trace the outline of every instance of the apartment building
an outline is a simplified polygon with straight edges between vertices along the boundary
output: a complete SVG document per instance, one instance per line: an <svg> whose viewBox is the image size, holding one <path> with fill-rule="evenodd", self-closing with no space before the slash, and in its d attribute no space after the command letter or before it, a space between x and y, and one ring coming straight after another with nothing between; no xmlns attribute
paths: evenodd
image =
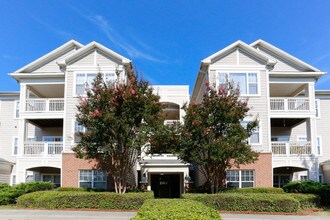
<svg viewBox="0 0 330 220"><path fill-rule="evenodd" d="M262 40L258 40L249 45L241 41L238 41L202 60L191 99L193 101L200 101L205 90L205 82L209 81L212 86L217 87L229 80L240 85L241 99L248 99L248 104L250 108L250 116L243 120L247 121L255 118L259 119L259 127L249 139L252 148L260 153L259 160L252 164L233 169L227 172L227 184L241 187L248 186L269 186L280 187L290 181L306 179L329 182L329 162L325 162L330 158L329 142L327 133L329 131L324 123L330 122L327 114L329 103L329 91L315 91L315 84L325 73L306 63L296 58L282 50Z"/></svg>
<svg viewBox="0 0 330 220"><path fill-rule="evenodd" d="M248 98L251 115L243 121L247 121L257 117L259 121L259 127L249 139L252 148L260 153L259 160L253 164L241 166L227 172L227 185L236 187L265 186L279 187L291 180L308 179L330 183L330 143L327 126L330 122L330 91L315 91L315 83L324 73L262 40L249 44L239 41L204 59L201 64L191 98L189 97L189 86L154 86L154 92L160 95L167 118L166 123L170 124L176 121L182 121L185 112L180 108L189 101L200 101L205 90L205 82L208 81L217 88L226 78L240 85L242 99ZM7 182L13 184L34 180L39 181L51 181L60 186L105 188L111 186L111 179L103 170L97 170L95 161L77 159L71 149L78 140L74 133L85 129L75 121L77 98L85 93L85 83L90 83L100 71L106 80L118 80L122 83L126 82L125 70L131 68L131 61L98 43L94 42L84 45L72 40L20 69L10 74L20 85L20 92L0 92L0 182ZM183 163L174 155L169 154L147 155L142 153L129 179L129 185L134 186L145 184L160 197L177 197L184 192L185 184L192 182L194 186L202 185L205 180L199 173L194 166ZM114 74L117 69L122 70L119 75Z"/></svg>

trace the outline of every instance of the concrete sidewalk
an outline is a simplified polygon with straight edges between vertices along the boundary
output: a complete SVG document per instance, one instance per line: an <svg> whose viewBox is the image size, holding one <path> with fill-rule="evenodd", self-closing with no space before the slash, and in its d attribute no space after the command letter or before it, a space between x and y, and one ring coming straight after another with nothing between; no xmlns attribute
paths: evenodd
<svg viewBox="0 0 330 220"><path fill-rule="evenodd" d="M64 220L124 220L128 220L136 215L136 212L122 212L100 211L75 211L53 210L29 210L11 209L6 210L0 210L0 220ZM303 216L281 215L270 215L248 214L221 214L223 220L323 220L330 219L330 216Z"/></svg>

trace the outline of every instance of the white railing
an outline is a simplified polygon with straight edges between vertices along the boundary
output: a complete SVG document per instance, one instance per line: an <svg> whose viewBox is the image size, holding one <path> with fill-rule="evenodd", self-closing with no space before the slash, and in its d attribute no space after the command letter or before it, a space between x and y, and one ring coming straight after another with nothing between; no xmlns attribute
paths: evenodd
<svg viewBox="0 0 330 220"><path fill-rule="evenodd" d="M310 155L311 153L311 144L310 142L302 141L300 142L271 142L272 149L272 153L276 156L282 156L301 155Z"/></svg>
<svg viewBox="0 0 330 220"><path fill-rule="evenodd" d="M63 147L63 142L38 142L32 141L30 142L25 142L24 145L24 153L22 153L26 156L42 156L55 155L59 155L62 153Z"/></svg>
<svg viewBox="0 0 330 220"><path fill-rule="evenodd" d="M270 98L270 110L275 111L308 111L310 110L309 105L309 99L307 98L283 98L278 97L274 98Z"/></svg>
<svg viewBox="0 0 330 220"><path fill-rule="evenodd" d="M27 99L26 102L26 106L25 110L31 112L53 112L64 111L64 99Z"/></svg>

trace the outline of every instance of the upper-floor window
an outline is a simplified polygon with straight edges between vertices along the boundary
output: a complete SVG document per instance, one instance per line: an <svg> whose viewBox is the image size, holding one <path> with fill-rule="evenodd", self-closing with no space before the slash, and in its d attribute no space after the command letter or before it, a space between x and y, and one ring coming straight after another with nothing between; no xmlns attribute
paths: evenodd
<svg viewBox="0 0 330 220"><path fill-rule="evenodd" d="M316 154L319 156L323 155L322 154L322 143L321 138L319 135L316 139L317 145L316 150Z"/></svg>
<svg viewBox="0 0 330 220"><path fill-rule="evenodd" d="M12 150L13 148L12 153L15 157L18 153L18 137L13 137L13 143Z"/></svg>
<svg viewBox="0 0 330 220"><path fill-rule="evenodd" d="M236 86L239 86L241 95L258 95L259 93L259 80L258 73L246 73L232 72L228 73L224 72L220 72L219 75L219 80L218 85L221 86L226 87L226 84L229 80L229 82L233 82Z"/></svg>
<svg viewBox="0 0 330 220"><path fill-rule="evenodd" d="M85 95L90 88L92 88L92 83L95 78L97 75L97 73L77 73L76 75L75 94L76 95ZM103 76L103 78L105 82L114 82L116 79L116 74L114 73L104 73Z"/></svg>
<svg viewBox="0 0 330 220"><path fill-rule="evenodd" d="M75 143L79 143L81 141L81 137L78 134L78 132L80 132L84 133L86 131L86 127L85 127L81 124L79 122L75 121L74 124L74 141Z"/></svg>
<svg viewBox="0 0 330 220"><path fill-rule="evenodd" d="M319 118L320 118L320 99L316 99L315 102L316 117Z"/></svg>
<svg viewBox="0 0 330 220"><path fill-rule="evenodd" d="M248 143L251 144L258 144L262 143L260 141L260 129L258 125L257 127L255 127L251 135L248 139ZM241 125L246 128L248 123L250 122L248 121L243 121L242 120Z"/></svg>
<svg viewBox="0 0 330 220"><path fill-rule="evenodd" d="M15 119L19 118L19 107L20 103L19 100L15 100L14 113L14 117Z"/></svg>

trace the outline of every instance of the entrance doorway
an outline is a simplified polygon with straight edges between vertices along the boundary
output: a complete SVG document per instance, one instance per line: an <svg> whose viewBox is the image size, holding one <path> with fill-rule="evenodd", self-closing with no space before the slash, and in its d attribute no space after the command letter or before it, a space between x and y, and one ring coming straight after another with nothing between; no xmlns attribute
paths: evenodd
<svg viewBox="0 0 330 220"><path fill-rule="evenodd" d="M151 189L153 190L155 198L179 198L180 196L180 174L163 174L165 175L159 174L151 174Z"/></svg>

